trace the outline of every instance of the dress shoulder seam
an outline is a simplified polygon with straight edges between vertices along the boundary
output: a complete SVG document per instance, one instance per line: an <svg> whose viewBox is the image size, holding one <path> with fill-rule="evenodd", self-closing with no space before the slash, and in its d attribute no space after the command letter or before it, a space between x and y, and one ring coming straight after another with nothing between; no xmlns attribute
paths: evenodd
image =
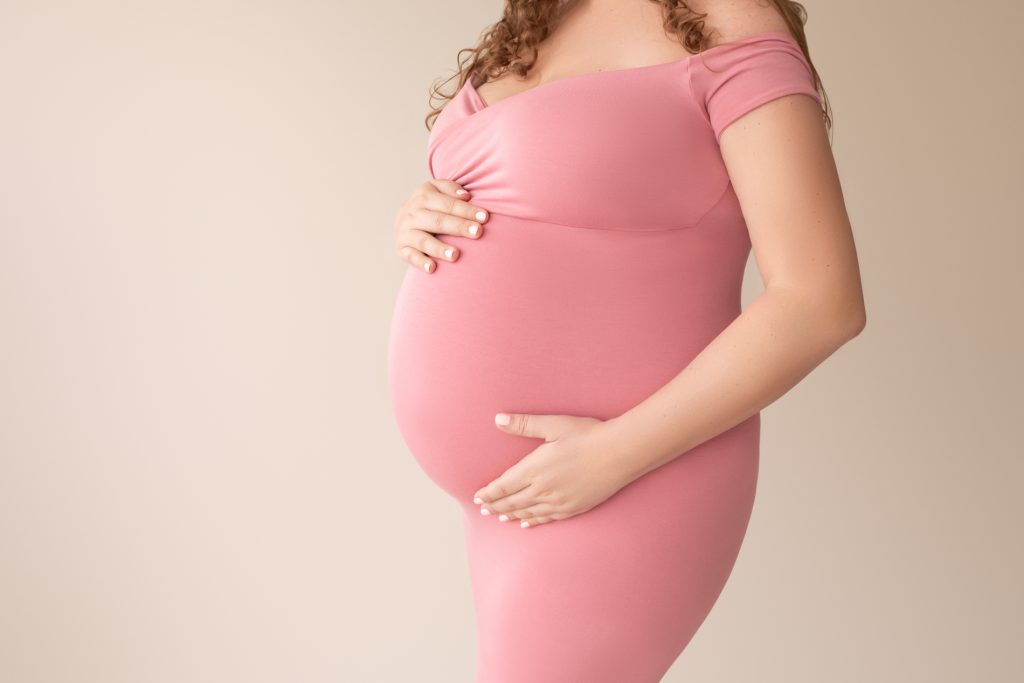
<svg viewBox="0 0 1024 683"><path fill-rule="evenodd" d="M692 64L693 60L686 61L685 77L688 89L690 95L690 99L699 112L701 116L710 128L712 124L703 99L698 97L694 91L692 74L693 70Z"/></svg>

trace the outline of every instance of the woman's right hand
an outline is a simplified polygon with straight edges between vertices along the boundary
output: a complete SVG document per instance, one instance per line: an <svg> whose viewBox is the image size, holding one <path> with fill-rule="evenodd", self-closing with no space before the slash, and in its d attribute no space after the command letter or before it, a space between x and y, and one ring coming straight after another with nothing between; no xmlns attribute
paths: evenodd
<svg viewBox="0 0 1024 683"><path fill-rule="evenodd" d="M470 193L453 181L441 179L430 179L417 187L410 197L398 210L395 220L396 249L400 258L428 272L436 270L435 259L455 261L459 254L459 249L438 239L435 234L450 234L478 239L482 234L482 224L488 217L486 210L464 201Z"/></svg>

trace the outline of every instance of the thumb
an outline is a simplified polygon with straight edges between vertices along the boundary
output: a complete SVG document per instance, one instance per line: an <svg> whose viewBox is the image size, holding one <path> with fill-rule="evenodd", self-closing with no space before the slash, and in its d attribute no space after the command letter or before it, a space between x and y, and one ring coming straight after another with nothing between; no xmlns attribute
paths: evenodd
<svg viewBox="0 0 1024 683"><path fill-rule="evenodd" d="M498 428L507 433L530 437L542 438L546 441L554 440L562 434L566 416L556 415L509 413L496 413L495 418L495 423Z"/></svg>

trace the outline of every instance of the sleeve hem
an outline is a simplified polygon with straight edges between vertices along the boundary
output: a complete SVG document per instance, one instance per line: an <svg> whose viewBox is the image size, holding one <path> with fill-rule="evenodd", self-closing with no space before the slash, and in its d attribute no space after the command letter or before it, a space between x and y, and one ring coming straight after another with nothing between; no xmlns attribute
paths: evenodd
<svg viewBox="0 0 1024 683"><path fill-rule="evenodd" d="M706 100L703 96L699 98L696 95L693 85L693 69L692 67L693 59L687 60L686 77L690 95L690 101L698 104L697 108L703 118L710 128L712 125L711 120L707 109L707 105Z"/></svg>
<svg viewBox="0 0 1024 683"><path fill-rule="evenodd" d="M763 105L787 95L802 94L810 97L821 107L820 95L816 91L808 88L794 89L790 83L784 86L773 90L759 92L752 98L744 102L742 106L736 107L736 111L719 124L715 132L716 141L720 142L722 133L733 123L748 113Z"/></svg>

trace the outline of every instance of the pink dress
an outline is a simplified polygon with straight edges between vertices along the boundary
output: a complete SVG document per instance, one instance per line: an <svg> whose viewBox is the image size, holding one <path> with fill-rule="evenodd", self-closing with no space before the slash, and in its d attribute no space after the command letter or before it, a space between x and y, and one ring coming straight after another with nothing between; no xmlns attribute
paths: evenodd
<svg viewBox="0 0 1024 683"><path fill-rule="evenodd" d="M642 401L672 378L741 312L741 282L751 242L717 142L723 130L747 111L785 95L806 94L821 104L806 58L789 33L762 32L668 63L569 76L486 105L468 81L442 111L428 138L428 166L433 178L457 180L472 193L470 201L490 211L481 239L439 235L462 251L457 263L439 261L434 274L409 266L395 303L389 349L389 391L398 428L419 467L461 506L475 611L477 683L651 683L659 681L702 624L728 579L743 539L755 496L759 449L759 413L648 473L584 514L528 529L481 514L471 495L542 443L540 439L508 435L494 426L494 414L503 411L612 418Z"/></svg>

